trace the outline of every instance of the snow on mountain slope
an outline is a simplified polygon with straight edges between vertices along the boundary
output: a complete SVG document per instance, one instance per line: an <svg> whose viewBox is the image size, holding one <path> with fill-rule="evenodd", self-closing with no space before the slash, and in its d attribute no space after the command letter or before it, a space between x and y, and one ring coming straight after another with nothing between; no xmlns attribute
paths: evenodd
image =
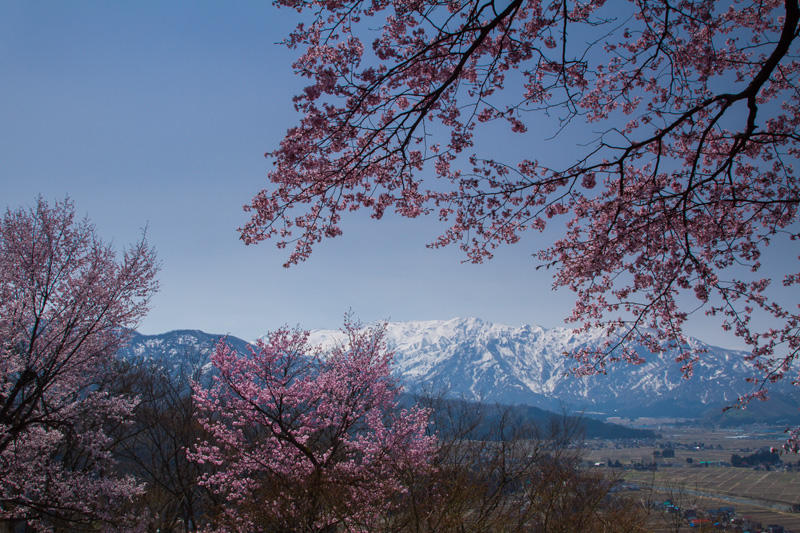
<svg viewBox="0 0 800 533"><path fill-rule="evenodd" d="M469 399L515 404L527 404L551 410L566 406L587 411L630 416L646 414L695 417L711 406L730 405L741 395L753 389L745 379L753 374L742 353L709 346L694 340L708 351L695 366L694 377L684 380L672 353L657 357L642 349L639 353L648 360L645 364L634 366L621 363L609 369L608 374L578 378L568 372L575 363L564 354L586 346L599 346L604 340L598 332L575 333L569 328L546 329L536 326L515 327L490 323L477 319L451 319L453 320L398 322L387 324L387 343L395 352L395 373L404 379L408 390L438 393L444 391L453 396ZM179 364L191 354L194 364L205 364L219 336L196 331L177 331L153 336L136 335L123 355L142 355ZM342 340L341 332L334 330L315 330L310 332L310 341L323 347ZM247 342L228 336L228 341L240 352L246 352ZM798 397L797 388L786 384L793 397Z"/></svg>
<svg viewBox="0 0 800 533"><path fill-rule="evenodd" d="M658 357L641 350L648 363L636 367L622 363L609 370L609 374L578 378L568 373L575 362L564 355L585 346L599 346L603 340L599 332L574 333L570 328L545 329L537 326L515 327L484 322L478 319L454 319L445 321L390 322L387 326L387 342L395 352L396 372L404 378L411 389L446 390L451 394L471 399L535 405L552 409L564 404L577 408L615 413L660 412L667 414L694 412L706 406L734 402L738 396L751 390L752 386L744 380L753 373L743 358L743 353L712 347L695 340L708 351L696 365L693 379L683 379L673 353ZM333 342L338 336L336 331L316 330L311 332L311 342L324 344Z"/></svg>
<svg viewBox="0 0 800 533"><path fill-rule="evenodd" d="M218 342L223 338L239 352L246 353L248 344L246 341L230 336L209 334L199 330L175 330L163 334L155 335L144 335L134 332L128 344L117 354L123 358L131 360L138 359L150 360L168 367L175 375L191 376L197 369L201 369L206 374L211 368L210 358Z"/></svg>

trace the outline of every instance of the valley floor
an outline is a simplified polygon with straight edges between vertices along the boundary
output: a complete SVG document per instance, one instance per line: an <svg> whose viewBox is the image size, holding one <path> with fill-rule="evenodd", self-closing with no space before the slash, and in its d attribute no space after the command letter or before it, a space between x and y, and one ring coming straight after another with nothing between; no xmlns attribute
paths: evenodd
<svg viewBox="0 0 800 533"><path fill-rule="evenodd" d="M733 454L744 457L772 447L779 449L783 441L783 428L757 427L733 430L709 429L672 425L654 427L660 438L648 443L592 440L585 443L585 461L592 468L607 468L610 475L625 481L619 484L628 497L655 504L652 520L656 531L676 531L678 526L683 530L690 526L691 509L698 513L697 525L702 517L711 518L712 522L725 523L729 529L743 531L747 528L736 529L734 523L759 525L766 532L769 525L780 525L787 531L800 532L800 455L783 454L779 465L738 467L730 466Z"/></svg>

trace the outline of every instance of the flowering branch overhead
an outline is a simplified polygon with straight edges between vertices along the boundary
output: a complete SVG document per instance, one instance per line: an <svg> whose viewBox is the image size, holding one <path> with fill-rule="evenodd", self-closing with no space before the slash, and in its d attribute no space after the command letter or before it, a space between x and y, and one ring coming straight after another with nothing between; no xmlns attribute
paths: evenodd
<svg viewBox="0 0 800 533"><path fill-rule="evenodd" d="M269 187L257 194L246 208L253 216L240 232L246 244L276 238L280 247L293 246L286 265L307 259L316 243L339 234L342 214L363 208L379 219L388 209L407 217L433 214L450 226L430 246L458 245L473 263L489 259L497 246L516 243L527 230L543 231L554 218L566 216L567 234L536 252L540 261L556 267L554 285L575 291L577 303L569 319L582 328L605 327L612 339L601 353L576 353L580 373L601 372L614 360L642 361L626 344L638 340L657 352L673 346L684 350L678 359L687 377L698 354L687 349L682 327L694 306L677 303L685 292L751 347L750 358L764 386L789 376L797 382L798 313L769 298L770 281L739 270L760 271L763 248L776 239L796 240L800 190L793 166L800 138L798 36L800 12L797 1L632 0L628 2L537 0L442 2L431 0L280 0L278 4L314 14L290 35L286 45L303 50L294 68L311 82L294 100L302 118L273 153ZM545 115L557 117L564 128L583 121L602 131L569 165L548 165L546 153L520 153L517 161L498 161L481 154L474 132L506 123L513 133L523 134ZM786 270L781 284L792 288L800 278L796 265ZM760 312L770 317L772 329L755 328L751 317ZM370 33L371 52L361 37Z"/></svg>

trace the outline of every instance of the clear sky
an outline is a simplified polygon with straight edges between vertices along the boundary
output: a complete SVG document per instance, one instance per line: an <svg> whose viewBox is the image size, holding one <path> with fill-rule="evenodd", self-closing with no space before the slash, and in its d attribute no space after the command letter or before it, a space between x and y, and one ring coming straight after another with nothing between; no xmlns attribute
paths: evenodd
<svg viewBox="0 0 800 533"><path fill-rule="evenodd" d="M38 193L51 201L70 195L79 214L88 214L102 235L121 247L137 239L144 227L163 264L160 291L139 331L152 334L185 327L251 339L284 324L315 328L336 328L349 308L361 320L421 320L472 317L514 325L561 326L571 307L570 293L551 293L549 272L535 270L535 234L520 245L500 250L495 259L482 265L462 264L459 250L428 250L424 245L436 238L438 228L433 219L409 221L390 217L377 223L361 215L344 221L345 236L319 245L309 262L287 270L281 267L287 256L270 242L245 248L235 230L248 219L240 207L265 185L270 163L262 154L275 148L285 132L297 120L290 98L304 83L291 70L293 53L276 44L296 24L296 14L273 7L268 0L227 2L214 1L54 2L3 0L0 9L0 208L31 205ZM689 333L719 345L737 345L698 322ZM548 152L560 146L552 140Z"/></svg>

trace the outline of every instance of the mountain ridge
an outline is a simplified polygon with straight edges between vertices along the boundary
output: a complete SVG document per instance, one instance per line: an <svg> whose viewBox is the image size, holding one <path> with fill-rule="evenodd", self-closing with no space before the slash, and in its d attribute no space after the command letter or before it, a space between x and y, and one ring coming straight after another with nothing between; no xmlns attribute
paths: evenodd
<svg viewBox="0 0 800 533"><path fill-rule="evenodd" d="M607 374L585 377L570 376L569 369L576 363L563 353L584 347L599 346L604 339L599 331L574 332L571 328L546 328L530 325L515 327L474 318L456 318L447 320L386 322L386 343L395 353L394 372L405 381L407 390L437 393L445 391L452 397L495 403L529 405L557 412L564 407L611 416L668 416L699 419L702 412L734 403L739 396L752 390L753 386L745 380L754 372L744 358L745 352L714 347L695 339L689 341L708 350L695 365L695 374L690 380L684 379L672 353L656 356L639 347L635 347L648 361L642 365L619 364ZM139 336L132 340L128 354L150 353L152 358L175 359L188 350L198 351L205 365L216 341L224 336L238 351L246 351L248 343L233 336L212 335L196 330L179 330L156 336ZM326 347L343 339L340 330L309 330L309 342ZM797 398L797 388L787 384L775 388Z"/></svg>
<svg viewBox="0 0 800 533"><path fill-rule="evenodd" d="M640 346L634 348L648 361L641 365L618 363L605 374L583 377L570 376L570 369L576 362L563 354L585 347L600 347L605 338L599 330L575 332L571 327L547 328L529 325L514 327L473 318L457 318L448 320L386 322L387 345L395 352L395 369L412 386L425 384L465 398L511 404L526 404L554 410L565 404L577 409L604 412L607 416L657 414L666 416L699 417L698 411L731 404L754 387L745 380L753 374L752 368L744 359L745 352L712 346L697 339L690 339L691 346L707 349L695 366L694 377L686 380L674 358L678 355L676 349L661 355L652 354ZM324 345L336 339L336 330L311 330L310 341Z"/></svg>

